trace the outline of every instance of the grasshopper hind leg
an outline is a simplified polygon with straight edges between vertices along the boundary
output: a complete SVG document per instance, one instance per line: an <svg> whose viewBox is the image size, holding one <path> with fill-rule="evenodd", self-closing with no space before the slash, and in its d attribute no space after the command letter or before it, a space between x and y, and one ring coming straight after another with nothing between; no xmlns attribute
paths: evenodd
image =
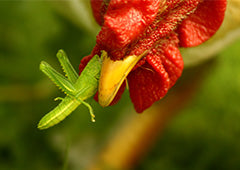
<svg viewBox="0 0 240 170"><path fill-rule="evenodd" d="M91 121L93 122L97 121L95 119L95 115L93 109L90 104L86 102L79 98L74 98L77 100L81 103L85 105L89 110L90 115L91 117Z"/></svg>

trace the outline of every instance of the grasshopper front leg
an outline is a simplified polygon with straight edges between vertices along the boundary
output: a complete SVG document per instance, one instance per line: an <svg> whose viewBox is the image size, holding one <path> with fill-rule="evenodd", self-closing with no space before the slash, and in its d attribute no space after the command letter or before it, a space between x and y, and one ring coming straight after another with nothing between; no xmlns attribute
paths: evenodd
<svg viewBox="0 0 240 170"><path fill-rule="evenodd" d="M74 69L69 60L66 54L63 50L59 50L56 56L57 56L58 59L61 65L63 70L66 74L67 77L70 82L75 83L78 77L79 77L77 73Z"/></svg>

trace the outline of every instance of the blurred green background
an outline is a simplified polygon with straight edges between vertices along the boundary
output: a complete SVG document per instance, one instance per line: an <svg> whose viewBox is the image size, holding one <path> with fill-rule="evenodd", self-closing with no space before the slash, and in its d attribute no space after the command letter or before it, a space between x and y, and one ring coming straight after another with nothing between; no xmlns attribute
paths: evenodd
<svg viewBox="0 0 240 170"><path fill-rule="evenodd" d="M75 23L56 11L63 10L67 13L72 11L63 4L56 8L55 3L44 1L20 1L0 1L0 169L13 170L17 169L34 170L73 169L83 169L99 151L106 141L108 134L114 126L121 114L128 106L132 107L127 93L123 94L123 98L117 105L102 109L94 100L88 100L95 110L97 122L93 124L85 107L80 107L62 123L45 131L39 131L36 127L41 117L58 104L52 100L56 97L64 95L39 71L39 62L44 60L60 70L55 54L60 49L64 49L77 70L81 58L89 54L94 46L97 27L95 31ZM163 169L169 170L182 169L240 169L240 103L240 40L238 40L218 55L214 60L197 94L188 106L169 124L161 137L156 144L136 168L136 170Z"/></svg>

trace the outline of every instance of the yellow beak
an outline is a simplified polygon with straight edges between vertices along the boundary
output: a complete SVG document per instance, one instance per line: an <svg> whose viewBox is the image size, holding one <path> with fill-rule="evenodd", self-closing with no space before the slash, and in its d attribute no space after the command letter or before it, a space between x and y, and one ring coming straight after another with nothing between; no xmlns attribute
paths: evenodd
<svg viewBox="0 0 240 170"><path fill-rule="evenodd" d="M99 91L98 100L99 104L104 107L108 106L112 101L117 93L123 82L126 78L129 73L132 69L142 57L146 55L147 51L145 51L142 55L138 56L133 55L127 57L122 60L113 61L107 56L106 52L103 52L102 55L103 60L102 65L100 78L99 82L99 86L98 93Z"/></svg>

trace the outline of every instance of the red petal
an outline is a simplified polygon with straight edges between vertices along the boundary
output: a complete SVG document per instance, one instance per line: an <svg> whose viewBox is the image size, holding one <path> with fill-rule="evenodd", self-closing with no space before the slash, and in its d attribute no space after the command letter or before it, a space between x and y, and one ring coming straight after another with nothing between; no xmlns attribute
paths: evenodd
<svg viewBox="0 0 240 170"><path fill-rule="evenodd" d="M179 49L175 46L170 45L170 46L167 47L164 52L164 55L161 56L162 62L168 74L171 81L170 82L170 88L174 85L180 76L181 76L184 64Z"/></svg>
<svg viewBox="0 0 240 170"><path fill-rule="evenodd" d="M159 0L151 1L153 0L123 0L125 1L119 0L111 0L108 6L107 12L104 17L105 21L101 31L97 37L97 43L101 46L103 46L105 50L110 51L114 51L118 49L121 49L130 43L139 36L140 33L144 31L144 30L155 18L158 12L160 5L161 1Z"/></svg>
<svg viewBox="0 0 240 170"><path fill-rule="evenodd" d="M226 4L227 4L226 0L205 0L199 4L197 10L186 19L182 22L182 23L178 28L177 32L179 33L180 45L180 46L185 47L189 47L196 46L202 43L210 38L219 28L224 18L224 14L226 9Z"/></svg>
<svg viewBox="0 0 240 170"><path fill-rule="evenodd" d="M130 96L137 112L141 112L152 105L154 102L159 100L166 95L167 91L174 85L177 80L181 75L183 68L183 60L181 56L180 52L177 47L178 41L177 35L173 33L168 37L164 38L146 57L146 63L136 69L136 70L132 71L128 77L129 83Z"/></svg>
<svg viewBox="0 0 240 170"><path fill-rule="evenodd" d="M180 52L177 47L170 44L166 48L158 49L160 51L157 51L155 55L149 56L147 56L147 61L154 69L157 72L161 75L164 74L164 70L166 72L170 80L170 83L169 88L171 88L182 74L183 66L183 60L181 56Z"/></svg>
<svg viewBox="0 0 240 170"><path fill-rule="evenodd" d="M195 10L200 0L183 0L185 1L179 0L175 0L177 1L166 1L168 9L164 11L164 12L157 16L155 22L154 22L150 25L146 31L146 34L137 41L137 43L133 43L131 49L131 55L138 55L142 54L145 50L147 50L151 48L155 45L157 41L160 41L167 36L173 32L182 21L182 20Z"/></svg>
<svg viewBox="0 0 240 170"><path fill-rule="evenodd" d="M162 64L163 64L165 69L167 72L170 79L170 87L172 87L180 76L181 76L184 65L183 60L179 51L178 46L179 41L177 36L175 33L171 33L169 36L162 40L156 48L154 57L150 61L148 57L147 60L154 68L154 66L152 62L150 62L154 59L157 60L161 60ZM156 71L158 70L156 69L155 69Z"/></svg>
<svg viewBox="0 0 240 170"><path fill-rule="evenodd" d="M161 99L167 93L169 86L169 79L167 74L162 74L161 76L155 71L153 69L147 62L143 66L138 68L134 71L130 73L128 77L129 85L129 90L131 99L137 112L142 112L149 107L156 101Z"/></svg>
<svg viewBox="0 0 240 170"><path fill-rule="evenodd" d="M163 39L159 43L150 53L155 55L150 55L145 58L147 58L147 62L158 72L162 70L157 67L160 67L160 64L164 66L165 71L167 72L170 79L170 87L172 87L181 75L183 68L184 64L180 52L178 48L178 45L179 41L177 36L174 32L169 35L170 36Z"/></svg>

